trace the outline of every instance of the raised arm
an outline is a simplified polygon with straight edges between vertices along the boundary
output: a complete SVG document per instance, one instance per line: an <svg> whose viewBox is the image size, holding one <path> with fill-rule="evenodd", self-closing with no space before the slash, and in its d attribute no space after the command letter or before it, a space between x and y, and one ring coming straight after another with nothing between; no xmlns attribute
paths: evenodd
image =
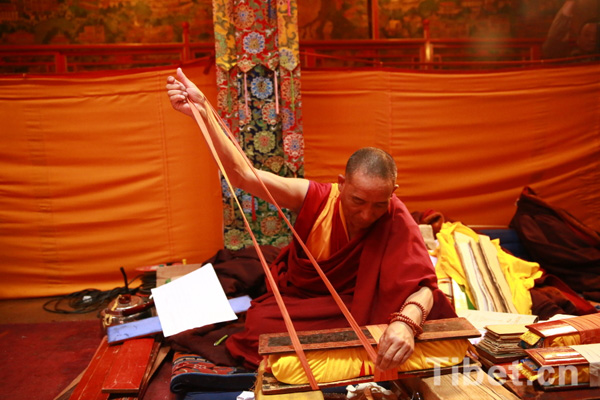
<svg viewBox="0 0 600 400"><path fill-rule="evenodd" d="M286 208L296 212L300 210L310 183L305 179L281 177L275 174L250 167L246 162L243 156L227 136L216 119L210 111L206 98L196 85L186 77L182 70L178 67L176 77L168 76L166 88L171 104L174 109L193 118L191 106L196 106L203 118L208 128L209 133L221 161L233 185L267 201L270 201L262 186L253 171L257 171L258 175L272 195L275 200L282 208Z"/></svg>

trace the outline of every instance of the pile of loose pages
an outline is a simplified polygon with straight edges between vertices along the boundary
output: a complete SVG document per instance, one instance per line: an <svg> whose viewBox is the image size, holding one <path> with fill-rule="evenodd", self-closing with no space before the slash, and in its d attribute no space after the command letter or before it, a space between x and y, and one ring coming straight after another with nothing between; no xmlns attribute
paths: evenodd
<svg viewBox="0 0 600 400"><path fill-rule="evenodd" d="M516 313L518 313L512 299L512 294L507 279L500 266L496 247L492 244L490 238L484 235L478 235L480 241L476 241L470 236L460 232L454 232L455 248L460 259L467 283L471 293L473 304L477 310Z"/></svg>
<svg viewBox="0 0 600 400"><path fill-rule="evenodd" d="M464 316L484 333L483 338L475 344L479 359L484 367L489 369L494 365L506 372L505 377L533 381L539 388L552 390L580 387L600 390L600 313L580 317L556 316L553 321L534 323L518 317L536 317L531 315L531 298L528 292L533 285L533 280L542 275L538 265L526 273L523 280L531 280L520 287L514 284L524 276L511 276L511 270L505 267L503 251L498 243L493 243L488 236L478 234L459 223L445 223L437 237L439 244L435 249L428 243L432 256L437 257L436 268L440 288L452 302L459 316ZM479 325L473 320L482 315L493 316L496 320L489 320ZM523 265L534 264L523 260ZM529 308L523 306L529 300Z"/></svg>

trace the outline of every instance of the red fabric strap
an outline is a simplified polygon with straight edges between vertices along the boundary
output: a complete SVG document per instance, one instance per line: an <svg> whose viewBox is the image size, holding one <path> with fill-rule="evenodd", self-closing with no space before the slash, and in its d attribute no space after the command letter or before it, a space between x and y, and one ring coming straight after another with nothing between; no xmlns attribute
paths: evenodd
<svg viewBox="0 0 600 400"><path fill-rule="evenodd" d="M284 304L280 293L267 264L263 254L252 231L244 213L241 213L246 229L251 237L253 243L269 284L277 301L294 348L300 360L312 389L318 391L318 386L301 346L297 333L293 326L291 319ZM212 154L229 187L231 193L236 193L223 166L210 136L206 125L195 105L190 102L191 109L193 113L194 117L200 128ZM239 209L244 210L236 196L232 196L237 204ZM207 112L214 112L208 102L204 102L207 106Z"/></svg>
<svg viewBox="0 0 600 400"><path fill-rule="evenodd" d="M272 204L277 208L279 214L286 223L323 281L338 306L361 342L367 353L375 364L378 356L373 348L346 306L324 273L275 200L233 136L212 106L205 100L206 111L216 118L220 125L246 162L251 168ZM243 212L242 213L245 225L255 247L266 276L284 320L294 348L304 369L312 389L318 391L318 386L309 365L288 312L286 308L276 283L266 262L255 237ZM208 132L206 125L195 105L191 103L191 110L216 161L232 193L234 191ZM381 377L380 371L376 369L375 378ZM240 203L234 195L237 206L242 210Z"/></svg>

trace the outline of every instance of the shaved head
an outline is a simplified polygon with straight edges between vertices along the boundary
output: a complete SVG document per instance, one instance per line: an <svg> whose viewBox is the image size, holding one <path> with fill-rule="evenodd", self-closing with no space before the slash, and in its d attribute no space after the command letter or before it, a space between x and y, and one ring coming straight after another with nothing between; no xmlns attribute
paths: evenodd
<svg viewBox="0 0 600 400"><path fill-rule="evenodd" d="M368 176L380 178L384 180L388 180L392 185L395 185L397 174L397 169L393 158L386 152L380 149L372 147L367 147L359 150L352 154L348 160L345 170L345 175L349 180L355 173L360 172Z"/></svg>

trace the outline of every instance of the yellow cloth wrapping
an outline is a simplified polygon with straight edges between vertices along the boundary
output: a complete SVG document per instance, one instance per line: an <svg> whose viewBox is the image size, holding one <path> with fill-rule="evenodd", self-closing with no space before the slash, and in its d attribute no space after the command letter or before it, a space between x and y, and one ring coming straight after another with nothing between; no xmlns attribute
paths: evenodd
<svg viewBox="0 0 600 400"><path fill-rule="evenodd" d="M523 260L505 252L501 248L497 239L491 242L496 246L498 254L498 259L503 272L506 278L512 293L512 299L517 311L521 314L531 314L532 302L529 290L534 287L535 283L534 281L542 276L543 273L540 268L539 264Z"/></svg>
<svg viewBox="0 0 600 400"><path fill-rule="evenodd" d="M374 371L374 365L367 355L365 349L361 347L325 350L315 350L306 352L308 363L318 383L331 382L355 378L366 375L372 375ZM462 361L466 354L469 342L465 339L416 342L413 354L405 363L398 367L398 372L403 372L456 365ZM277 381L289 384L304 384L308 382L304 371L296 354L292 353L269 355L269 366Z"/></svg>
<svg viewBox="0 0 600 400"><path fill-rule="evenodd" d="M513 303L520 314L531 314L532 301L529 291L534 285L534 281L542 275L539 264L526 261L513 256L502 250L498 240L491 240L498 252L498 260L510 287ZM445 222L437 236L439 245L434 254L437 258L436 270L438 277L449 276L465 289L471 303L475 304L472 293L467 282L460 258L455 249L454 232L459 232L468 235L478 242L479 240L477 233L459 222Z"/></svg>
<svg viewBox="0 0 600 400"><path fill-rule="evenodd" d="M518 367L519 372L526 378L531 381L541 380L553 386L560 385L567 385L584 384L590 382L590 370L589 366L576 366L570 365L563 368L556 367L552 368L544 369L542 373L542 377L539 376L540 372L531 370L521 363Z"/></svg>
<svg viewBox="0 0 600 400"><path fill-rule="evenodd" d="M549 340L545 345L545 347L568 347L573 345L577 345L581 344L581 338L579 333L568 334L570 335L559 336L555 337Z"/></svg>

